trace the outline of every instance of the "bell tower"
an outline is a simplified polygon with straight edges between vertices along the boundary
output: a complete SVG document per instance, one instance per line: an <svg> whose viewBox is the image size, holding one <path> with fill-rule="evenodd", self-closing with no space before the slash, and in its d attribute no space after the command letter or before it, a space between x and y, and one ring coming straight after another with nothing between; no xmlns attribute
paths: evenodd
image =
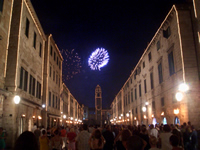
<svg viewBox="0 0 200 150"><path fill-rule="evenodd" d="M96 123L101 126L102 126L102 93L101 88L98 84L95 89L95 115Z"/></svg>

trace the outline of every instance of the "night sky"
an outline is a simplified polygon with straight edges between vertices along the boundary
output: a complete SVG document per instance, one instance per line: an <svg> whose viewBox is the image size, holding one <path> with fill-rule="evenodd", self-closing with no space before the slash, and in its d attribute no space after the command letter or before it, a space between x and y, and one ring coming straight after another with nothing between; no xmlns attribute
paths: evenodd
<svg viewBox="0 0 200 150"><path fill-rule="evenodd" d="M95 101L95 88L97 84L101 85L103 98L102 100L103 108L110 108L111 103L128 78L140 58L146 47L148 42L150 42L155 33L174 3L179 3L187 1L185 0L58 0L54 1L44 0L31 0L34 8L40 21L45 33L47 34L51 33L60 50L64 50L68 49L70 51L73 49L80 56L82 65L81 72L75 75L70 79L65 81L65 83L74 97L76 98L79 103L90 107L94 107ZM102 71L92 71L88 66L88 59L91 53L98 47L103 47L108 51L110 58L109 64L100 70Z"/></svg>

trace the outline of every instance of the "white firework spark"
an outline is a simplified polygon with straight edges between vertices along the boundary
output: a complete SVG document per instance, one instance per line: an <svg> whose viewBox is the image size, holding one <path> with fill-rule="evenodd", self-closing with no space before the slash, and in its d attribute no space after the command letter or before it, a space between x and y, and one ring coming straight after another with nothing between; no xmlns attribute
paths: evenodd
<svg viewBox="0 0 200 150"><path fill-rule="evenodd" d="M103 48L97 48L90 56L88 60L88 66L93 70L98 70L100 71L102 67L103 67L108 64L109 60L109 55L107 51L108 50L106 50Z"/></svg>

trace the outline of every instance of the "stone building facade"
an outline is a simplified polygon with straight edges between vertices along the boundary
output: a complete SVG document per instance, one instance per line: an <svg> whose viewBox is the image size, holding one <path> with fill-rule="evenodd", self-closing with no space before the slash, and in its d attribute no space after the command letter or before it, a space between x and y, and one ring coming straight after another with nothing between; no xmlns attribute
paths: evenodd
<svg viewBox="0 0 200 150"><path fill-rule="evenodd" d="M88 106L84 106L84 111L83 118L83 122L85 120L86 123L88 120L89 113L89 109Z"/></svg>
<svg viewBox="0 0 200 150"><path fill-rule="evenodd" d="M63 86L62 95L61 97L63 102L63 109L61 119L62 117L62 125L66 126L67 125L71 125L82 124L83 117L84 105L79 104L78 102L71 93L65 84L63 82Z"/></svg>
<svg viewBox="0 0 200 150"><path fill-rule="evenodd" d="M199 50L197 45L198 43L197 34L197 23L195 20L193 8L189 3L184 5L173 5L171 9L148 45L140 59L129 77L111 104L112 112L111 123L118 124L149 124L156 123L181 124L190 121L198 128L200 127L200 122L199 118L200 112L200 105L199 101L200 96L199 71ZM189 85L189 90L186 92L181 92L178 86L182 83ZM182 96L179 102L175 97L178 92Z"/></svg>
<svg viewBox="0 0 200 150"><path fill-rule="evenodd" d="M101 127L102 125L102 91L100 86L98 84L95 89L95 114L96 124L100 125Z"/></svg>
<svg viewBox="0 0 200 150"><path fill-rule="evenodd" d="M46 128L48 126L50 127L58 125L60 121L61 112L60 109L62 102L61 103L62 79L62 63L63 59L61 54L51 34L46 36L48 37L47 38L45 46L44 66L44 73L43 75L44 77L43 81L44 81L43 103L46 106L43 111L43 118L46 118L44 119L43 120L43 124Z"/></svg>
<svg viewBox="0 0 200 150"><path fill-rule="evenodd" d="M62 63L63 59L55 42L51 34L46 36L36 14L30 0L0 0L0 78L0 125L7 131L6 145L9 147L13 147L16 139L22 132L27 130L31 131L34 124L39 126L44 125L45 127L57 125L61 124L62 113L63 109L63 102L61 98L61 94L63 90L62 77ZM74 118L78 118L82 119L83 113L81 113L83 105L81 105L73 98L73 104L69 106ZM20 101L17 105L14 101L14 96L19 96ZM73 97L71 94L70 97Z"/></svg>
<svg viewBox="0 0 200 150"><path fill-rule="evenodd" d="M33 123L41 124L41 120L39 119L41 116L42 93L43 81L43 69L44 49L46 38L42 28L31 4L29 0L20 0L16 1L13 1L12 14L11 22L10 27L9 39L8 43L7 64L4 89L11 93L4 99L3 105L3 120L2 125L6 130L8 134L7 141L8 145L12 146L15 140L23 131L27 130L31 130ZM15 104L13 101L13 96L17 95L21 97L21 100L19 104Z"/></svg>
<svg viewBox="0 0 200 150"><path fill-rule="evenodd" d="M2 1L0 4L0 55L1 53L0 58L0 126L2 126L3 108L3 103L6 96L8 96L9 92L4 89L5 81L7 62L8 45L9 41L11 17L13 2L12 0L8 0L6 1Z"/></svg>

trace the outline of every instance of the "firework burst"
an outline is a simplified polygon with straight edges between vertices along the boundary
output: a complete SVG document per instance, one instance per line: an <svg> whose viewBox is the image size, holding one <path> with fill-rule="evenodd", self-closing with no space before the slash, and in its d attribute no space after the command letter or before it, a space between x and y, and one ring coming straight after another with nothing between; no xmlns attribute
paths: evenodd
<svg viewBox="0 0 200 150"><path fill-rule="evenodd" d="M88 66L93 70L98 70L100 71L102 67L103 67L108 64L109 60L109 55L107 51L108 50L106 50L103 48L97 48L90 56L88 60Z"/></svg>
<svg viewBox="0 0 200 150"><path fill-rule="evenodd" d="M78 53L75 53L74 49L70 50L72 51L64 50L61 51L64 61L63 59L63 74L64 78L62 79L66 80L64 79L68 80L74 77L74 75L75 75L81 72L81 67L82 69L81 63L81 59L78 55Z"/></svg>

